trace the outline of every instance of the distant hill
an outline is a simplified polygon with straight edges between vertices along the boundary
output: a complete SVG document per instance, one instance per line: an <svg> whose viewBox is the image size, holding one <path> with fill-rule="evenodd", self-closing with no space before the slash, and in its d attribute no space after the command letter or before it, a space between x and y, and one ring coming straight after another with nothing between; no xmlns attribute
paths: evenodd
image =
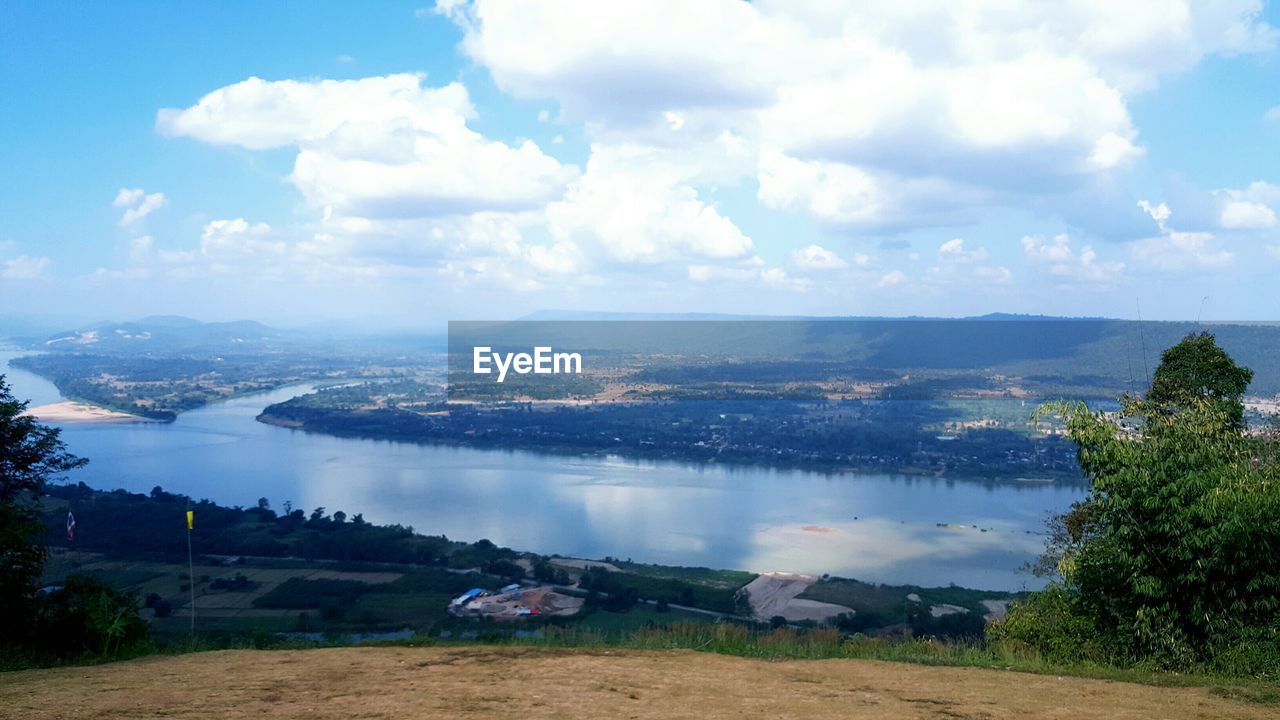
<svg viewBox="0 0 1280 720"><path fill-rule="evenodd" d="M1163 351L1191 332L1209 330L1238 362L1256 371L1249 394L1274 395L1280 392L1280 324L1163 322L1000 314L964 318L800 317L739 316L718 314L608 313L547 310L529 314L524 320L486 323L451 323L451 339L465 342L473 338L492 344L526 348L539 344L633 355L670 354L762 360L796 360L843 363L852 368L876 368L896 371L933 370L994 373L1015 377L1075 378L1090 386L1141 390ZM276 328L254 321L204 322L185 317L165 315L124 322L98 322L55 333L27 343L35 350L99 355L220 357L289 354L415 358L444 350L442 337L426 334L343 334Z"/></svg>
<svg viewBox="0 0 1280 720"><path fill-rule="evenodd" d="M240 354L278 351L304 344L310 339L305 333L274 328L252 320L207 323L180 316L150 316L134 321L96 323L52 334L36 345L40 348L49 351L91 352L101 354L160 354L211 353Z"/></svg>
<svg viewBox="0 0 1280 720"><path fill-rule="evenodd" d="M1268 395L1280 394L1280 325L1264 323L1141 322L1100 318L1068 318L1001 314L951 319L929 318L802 318L646 313L581 313L546 311L527 316L531 321L451 324L451 339L464 349L468 343L526 349L536 344L599 351L604 355L671 355L748 360L838 362L852 369L929 370L994 373L1008 376L1080 380L1079 384L1110 389L1142 390L1164 350L1192 332L1209 331L1236 360L1256 372L1249 394Z"/></svg>

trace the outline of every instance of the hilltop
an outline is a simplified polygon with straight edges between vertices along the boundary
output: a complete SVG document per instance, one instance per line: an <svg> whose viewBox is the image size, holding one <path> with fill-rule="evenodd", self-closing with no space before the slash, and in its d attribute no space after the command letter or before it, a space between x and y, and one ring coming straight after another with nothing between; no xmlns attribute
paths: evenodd
<svg viewBox="0 0 1280 720"><path fill-rule="evenodd" d="M1121 718L1274 718L1275 708L1238 700L1200 687L1158 687L1118 682L974 668L936 667L863 660L764 660L693 652L613 649L557 649L480 646L349 648L285 651L236 650L150 658L98 666L26 671L8 674L0 684L0 717L45 720L70 716L101 718L189 716L232 718L492 718L674 718L802 717L807 718L1072 718L1078 720Z"/></svg>

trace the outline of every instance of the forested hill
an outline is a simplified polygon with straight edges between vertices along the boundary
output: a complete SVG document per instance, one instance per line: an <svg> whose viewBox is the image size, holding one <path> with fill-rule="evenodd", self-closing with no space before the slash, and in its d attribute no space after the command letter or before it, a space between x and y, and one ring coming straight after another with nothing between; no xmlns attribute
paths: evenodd
<svg viewBox="0 0 1280 720"><path fill-rule="evenodd" d="M1162 351L1192 332L1212 332L1223 349L1255 373L1249 394L1270 396L1280 392L1280 323L1216 323L1132 321L1111 319L1000 315L953 319L921 318L772 318L715 316L587 314L578 319L571 313L539 313L530 317L548 319L462 325L451 328L451 343L464 348L470 339L525 348L538 344L601 350L605 355L642 356L658 353L688 357L731 357L749 360L836 361L849 367L894 370L985 371L1011 377L1052 378L1104 390L1142 390Z"/></svg>

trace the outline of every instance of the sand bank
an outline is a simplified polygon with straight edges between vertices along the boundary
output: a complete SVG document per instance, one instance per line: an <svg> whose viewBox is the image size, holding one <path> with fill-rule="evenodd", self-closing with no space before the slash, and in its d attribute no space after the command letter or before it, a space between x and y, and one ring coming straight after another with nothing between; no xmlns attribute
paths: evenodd
<svg viewBox="0 0 1280 720"><path fill-rule="evenodd" d="M64 401L26 409L23 415L33 416L44 422L63 423L123 423L152 422L152 420L136 415L114 411L88 404L74 401Z"/></svg>

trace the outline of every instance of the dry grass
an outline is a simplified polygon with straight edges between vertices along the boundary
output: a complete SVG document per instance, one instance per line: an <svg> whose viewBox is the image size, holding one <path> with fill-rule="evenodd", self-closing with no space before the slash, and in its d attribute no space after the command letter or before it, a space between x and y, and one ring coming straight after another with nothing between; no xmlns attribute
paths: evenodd
<svg viewBox="0 0 1280 720"><path fill-rule="evenodd" d="M225 651L143 659L93 667L74 667L0 674L0 717L26 720L183 717L236 718L486 718L506 716L528 719L577 717L676 718L914 718L985 719L1274 718L1276 710L1216 695L1203 688L1162 688L1098 680L1044 676L985 669L931 667L861 660L769 661L682 651L592 650L474 647L388 647L274 651Z"/></svg>

